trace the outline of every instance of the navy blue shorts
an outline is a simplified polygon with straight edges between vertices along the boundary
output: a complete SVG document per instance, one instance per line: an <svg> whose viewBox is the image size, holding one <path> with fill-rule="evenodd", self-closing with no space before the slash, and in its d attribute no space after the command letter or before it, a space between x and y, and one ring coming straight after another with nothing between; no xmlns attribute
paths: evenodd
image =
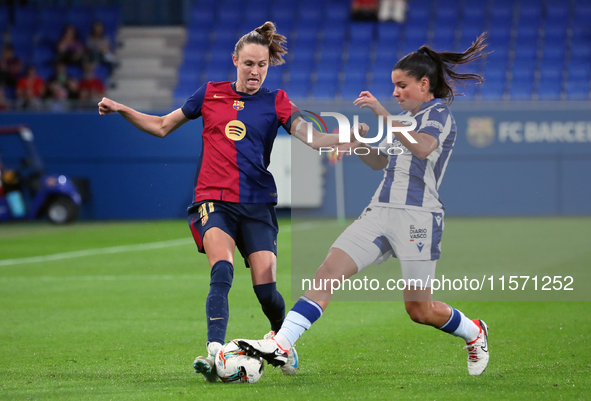
<svg viewBox="0 0 591 401"><path fill-rule="evenodd" d="M192 207L188 217L188 222L199 252L206 253L203 244L203 238L207 230L213 227L218 227L233 238L243 258L247 261L248 256L254 252L266 250L277 254L277 242L278 226L275 209L272 204L236 203L221 201L211 201L207 200L199 203Z"/></svg>

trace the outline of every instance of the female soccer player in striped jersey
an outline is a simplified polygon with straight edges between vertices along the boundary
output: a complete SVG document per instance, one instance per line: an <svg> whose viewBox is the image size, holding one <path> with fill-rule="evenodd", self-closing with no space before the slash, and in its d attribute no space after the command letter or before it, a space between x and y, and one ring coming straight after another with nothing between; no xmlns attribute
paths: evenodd
<svg viewBox="0 0 591 401"><path fill-rule="evenodd" d="M197 373L202 373L207 381L217 381L213 358L224 342L229 316L228 295L233 279L234 251L237 246L251 272L253 287L264 313L270 321L272 334L280 329L285 317L285 306L283 298L276 288L276 261L278 228L274 205L277 201L277 192L274 180L267 168L270 162L270 153L280 125L303 142L316 149L338 144L338 136L324 134L314 130L312 143L307 143L307 127L298 108L291 102L283 90L270 91L262 86L267 74L268 66L284 63L283 56L287 53L284 36L278 34L272 21L245 35L236 44L232 58L237 70L236 82L210 82L202 86L178 109L163 117L144 114L106 98L99 103L99 111L101 115L117 112L139 129L157 137L164 137L192 119L203 117L202 148L197 169L192 203L188 209L188 222L199 251L206 254L211 268L210 288L206 303L208 357L196 357L194 367ZM294 374L298 364L295 349L288 355L295 366L287 366L282 370L287 374Z"/></svg>
<svg viewBox="0 0 591 401"><path fill-rule="evenodd" d="M331 299L331 286L325 287L329 281L346 279L375 262L380 264L393 255L400 260L402 276L405 281L404 297L406 310L414 322L429 325L465 340L468 354L468 370L470 375L481 375L486 368L489 358L487 341L488 327L482 320L470 320L461 312L444 303L431 300L431 287L440 253L440 244L443 227L444 208L439 198L438 189L452 151L456 136L456 124L447 106L454 98L452 83L469 79L482 82L482 77L475 74L463 74L453 71L456 65L468 63L482 56L484 35L481 35L469 49L462 53L436 52L425 46L399 60L393 69L391 77L395 87L394 93L405 116L414 118L417 128L409 133L416 143L412 142L401 133L396 133L396 138L391 145L384 140L378 149L357 141L340 147L349 149L366 148L359 157L374 170L384 169L384 177L371 202L359 218L338 237L314 278L314 284L289 312L281 329L272 340L242 340L239 345L250 354L264 357L269 363L280 366L286 362L286 352L296 341L322 314ZM376 116L389 116L388 112L370 92L362 92L354 104L363 108L369 107ZM362 135L367 134L367 126L363 124Z"/></svg>

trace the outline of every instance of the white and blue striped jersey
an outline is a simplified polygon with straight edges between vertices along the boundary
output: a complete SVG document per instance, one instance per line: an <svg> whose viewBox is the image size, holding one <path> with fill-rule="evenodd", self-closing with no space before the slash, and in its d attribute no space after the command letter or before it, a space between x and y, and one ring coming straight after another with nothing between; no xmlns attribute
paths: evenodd
<svg viewBox="0 0 591 401"><path fill-rule="evenodd" d="M416 132L422 132L434 136L438 141L438 146L425 160L421 160L404 147L395 137L392 144L387 144L387 137L380 145L380 152L388 157L389 161L387 166L384 170L384 177L380 185L372 198L371 205L411 209L418 209L435 212L443 210L443 205L439 198L438 190L447 166L455 142L457 129L455 121L448 107L439 99L434 99L423 104L419 112L414 116L408 111L400 114L408 117L414 117L417 123ZM383 150L391 147L399 147L405 151L401 154L389 155Z"/></svg>

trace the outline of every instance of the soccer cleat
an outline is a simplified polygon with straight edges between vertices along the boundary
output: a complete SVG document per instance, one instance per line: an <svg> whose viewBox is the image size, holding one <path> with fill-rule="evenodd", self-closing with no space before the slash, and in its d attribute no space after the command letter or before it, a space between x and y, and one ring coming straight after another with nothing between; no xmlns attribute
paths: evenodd
<svg viewBox="0 0 591 401"><path fill-rule="evenodd" d="M262 340L237 340L239 347L245 351L247 356L257 357L261 357L267 361L271 366L282 366L286 363L289 353L281 348L274 339L264 339Z"/></svg>
<svg viewBox="0 0 591 401"><path fill-rule="evenodd" d="M466 344L465 348L468 353L468 371L470 375L481 375L485 370L488 364L489 358L488 341L488 327L484 321L476 319L472 321L480 328L480 333L476 340Z"/></svg>
<svg viewBox="0 0 591 401"><path fill-rule="evenodd" d="M193 366L197 374L203 374L205 380L209 382L216 382L218 378L215 365L215 355L220 348L221 348L221 344L217 343L210 343L207 345L208 355L207 357L199 356L195 359Z"/></svg>
<svg viewBox="0 0 591 401"><path fill-rule="evenodd" d="M295 347L292 346L289 351L286 363L282 366L281 367L282 373L285 375L296 375L299 364L299 359Z"/></svg>
<svg viewBox="0 0 591 401"><path fill-rule="evenodd" d="M286 363L281 367L282 373L285 375L296 375L299 364L299 360L297 352L294 347L291 347L289 351ZM276 333L273 331L271 331L265 335L264 338L266 340L274 338Z"/></svg>

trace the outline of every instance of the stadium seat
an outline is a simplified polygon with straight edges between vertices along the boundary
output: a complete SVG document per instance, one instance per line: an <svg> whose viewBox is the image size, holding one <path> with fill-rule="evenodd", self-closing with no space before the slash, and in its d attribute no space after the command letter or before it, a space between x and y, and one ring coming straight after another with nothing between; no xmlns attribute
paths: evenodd
<svg viewBox="0 0 591 401"><path fill-rule="evenodd" d="M392 95L394 90L394 86L390 81L389 85L385 85L381 83L374 81L369 87L368 89L378 100L382 101L395 100Z"/></svg>
<svg viewBox="0 0 591 401"><path fill-rule="evenodd" d="M455 28L447 26L436 26L434 30L433 40L431 41L431 45L435 50L442 51L446 51L450 50L450 46L454 49L455 39Z"/></svg>
<svg viewBox="0 0 591 401"><path fill-rule="evenodd" d="M416 25L418 24L424 27L429 26L430 22L431 14L431 9L430 4L426 4L426 2L420 2L416 1L409 4L407 14L407 25Z"/></svg>
<svg viewBox="0 0 591 401"><path fill-rule="evenodd" d="M423 26L407 26L405 36L405 45L410 43L423 45L427 43L428 35L427 29Z"/></svg>
<svg viewBox="0 0 591 401"><path fill-rule="evenodd" d="M310 46L308 47L314 48L316 44L319 40L319 34L318 30L314 27L308 28L304 28L300 25L297 25L295 29L297 33L296 42L299 45Z"/></svg>
<svg viewBox="0 0 591 401"><path fill-rule="evenodd" d="M241 11L234 8L226 8L220 7L218 14L218 21L226 30L230 27L235 27L241 22L243 13Z"/></svg>
<svg viewBox="0 0 591 401"><path fill-rule="evenodd" d="M538 52L536 46L522 46L516 45L515 54L515 63L531 63L536 61Z"/></svg>
<svg viewBox="0 0 591 401"><path fill-rule="evenodd" d="M329 25L325 26L323 38L324 45L338 46L336 47L342 46L345 40L346 32L344 26L332 27Z"/></svg>
<svg viewBox="0 0 591 401"><path fill-rule="evenodd" d="M311 67L315 60L315 52L314 48L309 47L306 45L303 46L297 45L290 49L292 56L292 61L298 63L303 64L303 63L307 64Z"/></svg>
<svg viewBox="0 0 591 401"><path fill-rule="evenodd" d="M276 74L274 70L273 73L269 73L263 83L263 87L265 87L272 91L283 88L283 84L281 74L277 73Z"/></svg>
<svg viewBox="0 0 591 401"><path fill-rule="evenodd" d="M374 24L357 22L351 24L349 29L350 37L349 39L351 43L355 43L364 44L367 46L369 46L373 40L373 30Z"/></svg>
<svg viewBox="0 0 591 401"><path fill-rule="evenodd" d="M520 25L517 29L517 34L516 38L517 42L516 42L519 47L526 46L535 46L537 43L539 31L539 25L531 26Z"/></svg>
<svg viewBox="0 0 591 401"><path fill-rule="evenodd" d="M304 22L312 25L319 26L323 23L324 17L322 13L322 9L316 4L311 7L309 3L301 2L299 9L299 18L300 22Z"/></svg>
<svg viewBox="0 0 591 401"><path fill-rule="evenodd" d="M321 69L317 71L316 76L316 82L317 84L321 83L325 83L338 84L339 80L339 75L338 70L332 69Z"/></svg>
<svg viewBox="0 0 591 401"><path fill-rule="evenodd" d="M363 85L359 85L346 83L341 88L341 96L343 101L352 101L358 98L360 93L365 90L368 90L369 87L365 84Z"/></svg>
<svg viewBox="0 0 591 401"><path fill-rule="evenodd" d="M484 23L486 14L486 2L479 0L467 0L463 3L462 8L463 21L462 25L470 24L471 25L479 25L481 28Z"/></svg>
<svg viewBox="0 0 591 401"><path fill-rule="evenodd" d="M93 10L88 7L73 7L68 10L67 15L66 22L71 24L75 26L78 30L83 40L85 40L90 32L91 27L94 20Z"/></svg>
<svg viewBox="0 0 591 401"><path fill-rule="evenodd" d="M288 96L291 100L304 100L308 97L309 87L309 83L290 83L285 89Z"/></svg>
<svg viewBox="0 0 591 401"><path fill-rule="evenodd" d="M476 99L477 92L480 88L480 85L476 85L475 83L466 83L465 87L459 85L455 90L456 94L455 95L454 101L472 101Z"/></svg>
<svg viewBox="0 0 591 401"><path fill-rule="evenodd" d="M319 51L320 63L324 65L329 64L333 65L337 70L343 58L343 51L340 47L336 47L331 45L323 45Z"/></svg>
<svg viewBox="0 0 591 401"><path fill-rule="evenodd" d="M358 66L361 65L367 65L370 60L370 47L366 44L367 45L359 44L351 44L348 49L348 63L353 64Z"/></svg>
<svg viewBox="0 0 591 401"><path fill-rule="evenodd" d="M345 77L344 85L365 86L367 79L367 70L360 70L354 66L350 65L345 68L344 73L344 79Z"/></svg>
<svg viewBox="0 0 591 401"><path fill-rule="evenodd" d="M221 68L218 66L209 66L204 72L203 78L202 80L204 83L210 81L216 82L219 81L226 81L231 80L230 75L233 71L235 74L235 71L229 70L225 68Z"/></svg>
<svg viewBox="0 0 591 401"><path fill-rule="evenodd" d="M481 100L503 100L504 94L504 85L505 87L504 81L498 81L487 80L482 84L481 91Z"/></svg>
<svg viewBox="0 0 591 401"><path fill-rule="evenodd" d="M377 37L378 43L383 44L395 44L400 41L401 33L401 25L397 23L379 23L377 29Z"/></svg>
<svg viewBox="0 0 591 401"><path fill-rule="evenodd" d="M15 26L22 27L28 27L34 29L38 24L38 13L37 8L24 6L15 7Z"/></svg>
<svg viewBox="0 0 591 401"><path fill-rule="evenodd" d="M571 46L571 51L570 60L577 61L585 61L591 59L591 42L577 41L575 43L574 39Z"/></svg>
<svg viewBox="0 0 591 401"><path fill-rule="evenodd" d="M569 81L589 81L591 78L591 60L587 60L585 61L572 61L568 64L567 69L567 76Z"/></svg>
<svg viewBox="0 0 591 401"><path fill-rule="evenodd" d="M313 89L313 98L316 100L335 100L337 91L339 85L335 83L328 83L318 82Z"/></svg>
<svg viewBox="0 0 591 401"><path fill-rule="evenodd" d="M566 96L567 100L589 100L589 81L569 81L566 85Z"/></svg>
<svg viewBox="0 0 591 401"><path fill-rule="evenodd" d="M555 101L560 100L561 96L561 85L556 83L551 83L542 85L541 82L538 88L538 100L547 101Z"/></svg>
<svg viewBox="0 0 591 401"><path fill-rule="evenodd" d="M311 81L311 77L312 75L311 70L307 70L300 68L295 68L291 67L289 73L289 82L290 86L297 85L309 85Z"/></svg>
<svg viewBox="0 0 591 401"><path fill-rule="evenodd" d="M328 26L336 22L344 22L348 20L350 13L350 7L348 3L344 2L336 1L337 2L329 1L324 1L324 13Z"/></svg>
<svg viewBox="0 0 591 401"><path fill-rule="evenodd" d="M435 11L435 26L437 27L442 26L455 29L457 22L459 18L459 7L451 1L446 1L438 4Z"/></svg>

